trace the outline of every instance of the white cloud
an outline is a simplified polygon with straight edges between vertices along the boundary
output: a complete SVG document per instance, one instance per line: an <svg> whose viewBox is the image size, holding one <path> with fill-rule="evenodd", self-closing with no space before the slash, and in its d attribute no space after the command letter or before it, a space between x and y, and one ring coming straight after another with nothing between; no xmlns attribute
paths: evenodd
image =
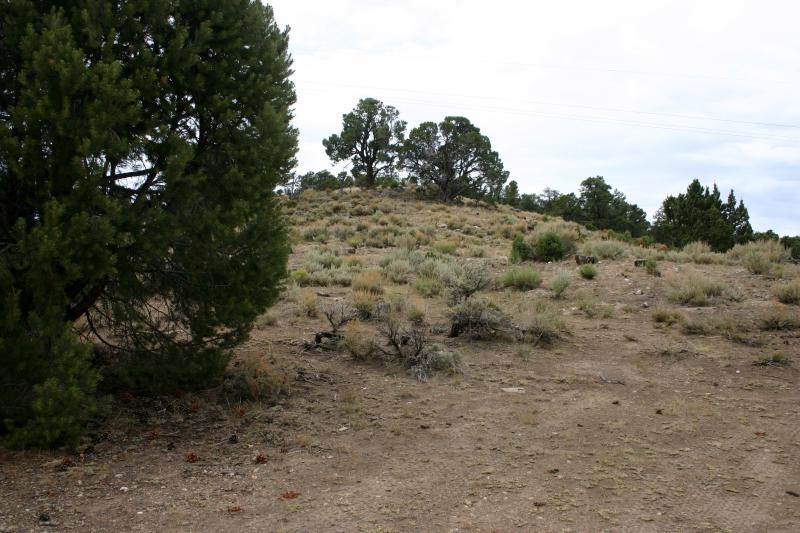
<svg viewBox="0 0 800 533"><path fill-rule="evenodd" d="M295 125L301 130L300 171L329 166L320 140L341 128L341 117L362 97L373 96L397 107L410 125L455 114L466 115L488 135L523 191L537 192L546 186L572 191L588 175L601 175L652 214L666 195L682 192L693 178L725 184L744 199L758 228L763 223L782 233L800 234L795 206L799 204L800 103L795 89L800 83L795 54L800 47L800 32L796 32L800 4L789 1L628 1L514 2L440 1L320 1L282 0L272 2L279 24L289 24L298 96Z"/></svg>

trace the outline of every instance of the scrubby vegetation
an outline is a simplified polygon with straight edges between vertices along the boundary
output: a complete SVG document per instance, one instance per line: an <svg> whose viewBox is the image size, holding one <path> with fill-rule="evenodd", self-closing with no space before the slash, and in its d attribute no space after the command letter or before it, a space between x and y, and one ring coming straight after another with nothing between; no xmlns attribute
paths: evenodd
<svg viewBox="0 0 800 533"><path fill-rule="evenodd" d="M542 277L540 273L530 268L521 267L523 268L515 268L504 274L501 280L503 287L510 287L519 290L530 290L539 287L542 281Z"/></svg>

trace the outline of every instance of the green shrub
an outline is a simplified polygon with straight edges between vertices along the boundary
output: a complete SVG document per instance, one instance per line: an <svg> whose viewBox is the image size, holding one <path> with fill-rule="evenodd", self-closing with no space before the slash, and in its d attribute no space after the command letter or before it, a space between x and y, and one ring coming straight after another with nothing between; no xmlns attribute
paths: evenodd
<svg viewBox="0 0 800 533"><path fill-rule="evenodd" d="M570 285L571 281L569 273L565 272L559 272L554 278L550 284L550 288L553 292L556 298L561 298L563 294Z"/></svg>
<svg viewBox="0 0 800 533"><path fill-rule="evenodd" d="M409 261L400 259L391 262L383 268L385 274L392 282L400 284L405 284L409 282L414 269Z"/></svg>
<svg viewBox="0 0 800 533"><path fill-rule="evenodd" d="M800 305L800 279L796 279L789 282L779 284L774 286L772 291L774 296L781 302L787 304Z"/></svg>
<svg viewBox="0 0 800 533"><path fill-rule="evenodd" d="M527 307L519 313L522 318L518 328L522 341L537 346L550 344L559 337L562 332L566 331L567 327L564 321L558 314L556 310L540 301L534 301L527 305Z"/></svg>
<svg viewBox="0 0 800 533"><path fill-rule="evenodd" d="M351 284L354 291L362 290L374 293L375 294L383 294L384 288L383 276L380 271L370 270L358 274L352 278Z"/></svg>
<svg viewBox="0 0 800 533"><path fill-rule="evenodd" d="M514 237L510 258L510 263L518 263L531 260L533 259L533 248L527 243L522 235L519 234Z"/></svg>
<svg viewBox="0 0 800 533"><path fill-rule="evenodd" d="M773 265L768 255L754 250L751 250L744 254L741 260L742 265L752 274L762 275L764 274L768 274L772 271Z"/></svg>
<svg viewBox="0 0 800 533"><path fill-rule="evenodd" d="M592 240L583 244L580 248L582 255L592 256L602 259L619 259L626 256L630 246L622 242L614 240Z"/></svg>
<svg viewBox="0 0 800 533"><path fill-rule="evenodd" d="M454 266L451 273L443 280L448 290L448 302L451 306L460 302L464 302L476 293L488 287L492 282L492 276L487 266L481 262L470 262L462 265Z"/></svg>
<svg viewBox="0 0 800 533"><path fill-rule="evenodd" d="M512 287L518 290L530 290L539 287L542 281L542 277L540 273L530 268L516 268L509 271L503 276L501 282L504 287Z"/></svg>
<svg viewBox="0 0 800 533"><path fill-rule="evenodd" d="M457 337L465 335L474 340L485 339L493 337L508 326L508 318L496 305L482 298L471 298L453 307L450 312L451 326L450 337Z"/></svg>
<svg viewBox="0 0 800 533"><path fill-rule="evenodd" d="M584 313L588 318L610 318L613 314L613 307L607 304L598 301L593 297L587 294L583 294L578 299L576 303L578 309Z"/></svg>
<svg viewBox="0 0 800 533"><path fill-rule="evenodd" d="M777 308L773 308L760 319L760 329L775 331L800 329L800 317L792 315L787 312L783 309Z"/></svg>
<svg viewBox="0 0 800 533"><path fill-rule="evenodd" d="M651 316L654 322L668 325L672 325L678 323L683 323L685 319L684 315L679 311L674 309L656 308L653 311Z"/></svg>
<svg viewBox="0 0 800 533"><path fill-rule="evenodd" d="M671 301L684 305L697 306L699 307L711 305L712 301L721 300L737 300L741 298L737 292L725 284L721 282L704 277L697 274L691 274L672 281L668 296Z"/></svg>
<svg viewBox="0 0 800 533"><path fill-rule="evenodd" d="M440 240L433 243L433 248L440 253L445 254L452 255L456 254L458 246L455 242L447 240Z"/></svg>
<svg viewBox="0 0 800 533"><path fill-rule="evenodd" d="M645 260L645 269L648 274L654 276L660 276L661 274L658 268L658 264L655 258L649 258Z"/></svg>
<svg viewBox="0 0 800 533"><path fill-rule="evenodd" d="M414 287L423 297L430 298L440 295L444 289L443 283L438 278L420 277L414 283Z"/></svg>
<svg viewBox="0 0 800 533"><path fill-rule="evenodd" d="M535 247L535 258L539 261L557 261L562 259L565 255L567 251L567 247L561 237L556 232L545 232L538 236Z"/></svg>
<svg viewBox="0 0 800 533"><path fill-rule="evenodd" d="M597 270L594 265L588 264L584 264L579 267L579 273L582 278L590 280L594 279L597 275Z"/></svg>

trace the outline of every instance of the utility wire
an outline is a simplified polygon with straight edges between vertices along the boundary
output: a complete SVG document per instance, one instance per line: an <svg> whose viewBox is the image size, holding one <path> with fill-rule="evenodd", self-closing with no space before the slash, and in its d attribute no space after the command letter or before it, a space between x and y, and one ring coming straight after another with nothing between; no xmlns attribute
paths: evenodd
<svg viewBox="0 0 800 533"><path fill-rule="evenodd" d="M434 102L401 98L395 98L396 101L418 105L447 108L451 109L457 107L474 110L492 111L517 116L536 116L574 120L588 122L635 126L664 130L711 134L741 138L767 140L776 140L795 143L800 142L799 138L760 134L687 125L655 123L636 120L589 116L531 110L525 110L470 104L456 103ZM328 94L328 91L313 89L305 91L314 94Z"/></svg>
<svg viewBox="0 0 800 533"><path fill-rule="evenodd" d="M702 120L780 128L793 128L800 129L800 124L793 124L740 120L698 115L689 115L670 113L634 110L619 108L574 104L537 100L521 100L473 95L457 94L442 92L413 90L339 83L304 80L299 80L298 84L309 84L375 90L435 96L443 96L474 99L499 101L517 103L566 107L625 113L688 119L693 120Z"/></svg>

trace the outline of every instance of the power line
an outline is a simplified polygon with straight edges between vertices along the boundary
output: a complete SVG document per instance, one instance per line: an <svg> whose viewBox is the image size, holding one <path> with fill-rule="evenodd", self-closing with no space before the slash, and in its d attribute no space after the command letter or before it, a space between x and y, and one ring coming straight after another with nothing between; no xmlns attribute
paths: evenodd
<svg viewBox="0 0 800 533"><path fill-rule="evenodd" d="M688 125L668 124L604 117L599 117L531 110L506 108L490 106L480 106L472 104L436 102L399 98L395 98L396 101L418 105L448 108L459 107L475 110L491 111L518 116L538 116L550 118L556 118L588 122L643 127L660 130L710 134L741 138L760 140L776 140L788 142L800 142L800 139L766 134L758 134ZM326 91L312 89L306 91L318 94L327 94Z"/></svg>
<svg viewBox="0 0 800 533"><path fill-rule="evenodd" d="M436 96L443 96L498 101L550 106L569 107L605 111L668 117L695 120L703 120L770 127L783 128L793 128L800 129L800 124L774 123L770 122L752 121L705 116L635 110L578 104L574 104L537 100L518 100L485 96L457 94L441 92L406 89L399 89L383 87L304 80L297 82L301 83L365 89Z"/></svg>

